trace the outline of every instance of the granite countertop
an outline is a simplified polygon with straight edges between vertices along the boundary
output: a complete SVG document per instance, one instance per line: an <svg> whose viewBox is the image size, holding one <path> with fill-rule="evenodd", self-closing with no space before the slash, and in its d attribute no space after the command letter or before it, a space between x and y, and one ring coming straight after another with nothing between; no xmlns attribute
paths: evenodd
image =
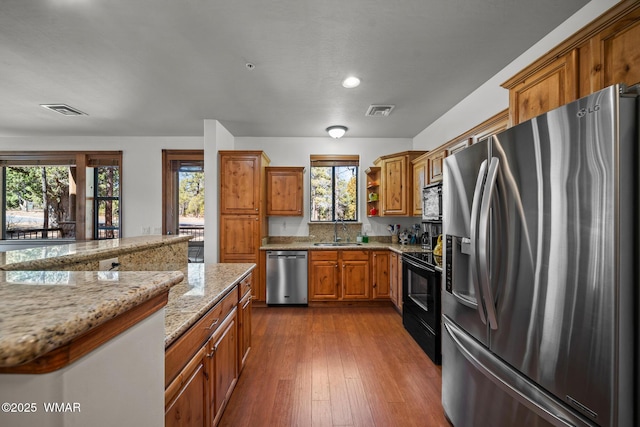
<svg viewBox="0 0 640 427"><path fill-rule="evenodd" d="M171 289L168 303L165 309L165 349L201 318L211 308L232 290L241 280L245 276L255 268L255 264L247 263L227 263L213 264L191 263L188 267L187 276L184 281Z"/></svg>
<svg viewBox="0 0 640 427"><path fill-rule="evenodd" d="M343 246L315 246L313 242L288 242L286 243L269 243L260 247L260 250L391 250L398 253L409 252L418 252L423 250L420 244L414 244L402 245L397 243L381 242L375 242L363 243L360 245L355 244Z"/></svg>
<svg viewBox="0 0 640 427"><path fill-rule="evenodd" d="M160 235L149 235L116 239L83 241L77 243L12 250L5 252L0 252L0 270L14 270L27 269L31 270L47 269L75 263L102 260L111 258L145 249L149 249L190 240L192 236Z"/></svg>
<svg viewBox="0 0 640 427"><path fill-rule="evenodd" d="M0 273L0 356L0 367L13 367L29 362L69 342L84 333L165 292L184 278L183 273L177 271L151 272L80 272L58 271L9 271Z"/></svg>

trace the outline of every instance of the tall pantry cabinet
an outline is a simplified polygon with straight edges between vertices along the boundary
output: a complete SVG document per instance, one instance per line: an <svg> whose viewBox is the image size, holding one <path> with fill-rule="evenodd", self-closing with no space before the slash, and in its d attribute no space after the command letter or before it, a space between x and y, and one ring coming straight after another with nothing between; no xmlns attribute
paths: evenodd
<svg viewBox="0 0 640 427"><path fill-rule="evenodd" d="M256 268L253 273L255 286L251 287L253 298L258 298L261 293L258 284L262 283L261 276L264 272L260 271L259 258L259 250L263 238L268 236L268 224L266 218L266 188L265 169L270 163L268 156L262 151L233 151L219 151L220 191L220 206L219 243L220 263L256 263Z"/></svg>

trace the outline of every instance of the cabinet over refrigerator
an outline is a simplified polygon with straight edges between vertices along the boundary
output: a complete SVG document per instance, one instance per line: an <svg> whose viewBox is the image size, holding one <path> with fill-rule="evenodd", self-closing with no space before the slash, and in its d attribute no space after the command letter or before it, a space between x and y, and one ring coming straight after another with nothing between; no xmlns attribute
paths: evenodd
<svg viewBox="0 0 640 427"><path fill-rule="evenodd" d="M615 85L485 139L445 159L443 193L443 231L446 243L442 300L443 323L442 352L443 408L454 426L594 426L621 427L640 425L638 389L639 303L638 289L638 146L638 90Z"/></svg>

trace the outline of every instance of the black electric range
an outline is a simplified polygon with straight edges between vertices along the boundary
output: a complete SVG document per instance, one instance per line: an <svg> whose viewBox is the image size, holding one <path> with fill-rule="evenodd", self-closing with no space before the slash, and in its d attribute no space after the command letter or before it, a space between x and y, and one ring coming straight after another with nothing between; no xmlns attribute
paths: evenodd
<svg viewBox="0 0 640 427"><path fill-rule="evenodd" d="M441 303L440 299L442 278L441 257L433 255L432 251L417 251L402 253L403 285L403 324L405 328L435 364L441 364Z"/></svg>

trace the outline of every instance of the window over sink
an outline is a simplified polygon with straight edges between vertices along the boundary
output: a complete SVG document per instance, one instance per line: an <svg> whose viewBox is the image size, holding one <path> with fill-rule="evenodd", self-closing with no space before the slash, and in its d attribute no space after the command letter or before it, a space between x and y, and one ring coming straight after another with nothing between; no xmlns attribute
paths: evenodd
<svg viewBox="0 0 640 427"><path fill-rule="evenodd" d="M319 222L354 221L358 221L358 177L359 155L310 155L310 220Z"/></svg>

